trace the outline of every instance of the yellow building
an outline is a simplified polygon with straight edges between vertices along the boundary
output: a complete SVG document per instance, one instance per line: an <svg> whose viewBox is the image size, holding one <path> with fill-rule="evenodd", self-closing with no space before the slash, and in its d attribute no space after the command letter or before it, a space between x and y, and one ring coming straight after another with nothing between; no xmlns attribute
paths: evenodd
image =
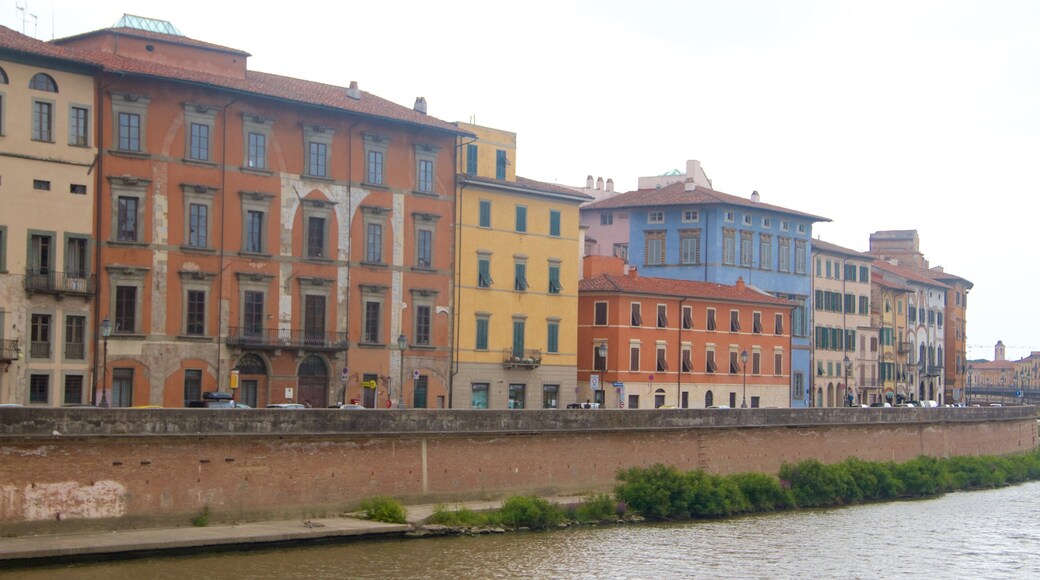
<svg viewBox="0 0 1040 580"><path fill-rule="evenodd" d="M872 287L872 325L878 329L878 359L879 363L878 382L885 401L894 404L910 398L910 388L907 378L907 367L910 350L910 344L906 336L907 322L906 308L908 291L905 284L884 278L881 274L874 276Z"/></svg>
<svg viewBox="0 0 1040 580"><path fill-rule="evenodd" d="M96 152L94 129L94 70L68 57L64 50L0 26L0 403L47 406L89 403L92 389L93 319L92 299L96 290L93 235L94 163Z"/></svg>
<svg viewBox="0 0 1040 580"><path fill-rule="evenodd" d="M573 189L516 176L516 134L459 122L458 127L477 136L461 140L456 238L455 359L451 406L457 408L521 409L526 408L559 408L576 401L578 281L581 267L578 205L592 198Z"/></svg>

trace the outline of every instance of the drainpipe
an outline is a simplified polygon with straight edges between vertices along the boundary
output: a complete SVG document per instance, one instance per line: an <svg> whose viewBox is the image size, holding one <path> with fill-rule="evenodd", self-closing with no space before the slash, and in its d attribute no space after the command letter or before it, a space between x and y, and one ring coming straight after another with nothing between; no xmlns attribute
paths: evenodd
<svg viewBox="0 0 1040 580"><path fill-rule="evenodd" d="M227 162L226 158L227 150L228 133L227 112L229 107L236 101L230 98L222 108L222 140L220 185L221 201L221 218L218 271L218 293L216 359L216 389L220 391L220 375L222 366L221 353L221 322L223 310L224 296L225 245L226 201ZM234 391L231 396L234 398Z"/></svg>
<svg viewBox="0 0 1040 580"><path fill-rule="evenodd" d="M677 408L683 408L681 404L681 385L683 357L683 346L682 339L684 319L683 310L683 303L689 299L689 297L683 297L679 304L679 324L678 333L679 355L679 362L677 368Z"/></svg>

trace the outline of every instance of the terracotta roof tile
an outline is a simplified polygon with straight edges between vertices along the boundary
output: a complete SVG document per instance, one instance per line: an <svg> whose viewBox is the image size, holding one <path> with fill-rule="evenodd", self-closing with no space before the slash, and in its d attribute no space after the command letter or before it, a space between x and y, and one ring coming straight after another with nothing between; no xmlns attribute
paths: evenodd
<svg viewBox="0 0 1040 580"><path fill-rule="evenodd" d="M7 27L0 25L0 50L6 49L11 51L71 61L86 64L94 64L74 50L40 41L17 32Z"/></svg>
<svg viewBox="0 0 1040 580"><path fill-rule="evenodd" d="M112 27L79 34L61 39L57 39L52 42L60 45L63 42L112 33L122 35L198 48L202 48L244 56L251 56L248 52L186 37L127 27Z"/></svg>
<svg viewBox="0 0 1040 580"><path fill-rule="evenodd" d="M617 274L603 274L579 281L579 292L599 292L699 298L794 307L795 303L769 295L750 287L739 287L706 282L650 277L633 277Z"/></svg>
<svg viewBox="0 0 1040 580"><path fill-rule="evenodd" d="M468 175L460 176L464 182L483 184L508 188L510 187L527 189L557 195L561 195L570 197L577 201L583 202L593 198L584 193L569 187L534 180L518 176L515 181L500 180L480 176Z"/></svg>
<svg viewBox="0 0 1040 580"><path fill-rule="evenodd" d="M685 191L685 183L678 182L661 188L636 190L628 192L587 205L582 210L614 209L636 207L670 206L698 204L725 204L751 208L764 209L817 221L831 221L830 219L769 204L763 203L698 186L692 191Z"/></svg>
<svg viewBox="0 0 1040 580"><path fill-rule="evenodd" d="M914 282L928 285L939 288L946 289L950 287L934 279L924 275L915 269L897 266L882 260L877 259L873 264L875 268L907 279Z"/></svg>
<svg viewBox="0 0 1040 580"><path fill-rule="evenodd" d="M818 239L811 240L811 246L813 250L820 250L843 255L872 261L876 259L876 256L854 250Z"/></svg>

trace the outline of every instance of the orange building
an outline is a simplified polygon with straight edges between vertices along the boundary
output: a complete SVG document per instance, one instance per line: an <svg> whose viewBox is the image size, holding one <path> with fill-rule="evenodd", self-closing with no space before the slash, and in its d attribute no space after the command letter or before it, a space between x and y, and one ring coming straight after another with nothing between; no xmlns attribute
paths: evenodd
<svg viewBox="0 0 1040 580"><path fill-rule="evenodd" d="M597 257L594 263L587 263L586 276L579 284L578 378L581 400L593 400L609 408L708 407L786 407L790 405L791 312L795 304L746 286L741 278L733 286L693 281L639 277L634 268L624 275L621 260Z"/></svg>
<svg viewBox="0 0 1040 580"><path fill-rule="evenodd" d="M363 91L248 70L246 52L186 38L165 22L126 16L116 27L54 41L86 55L103 68L97 82L99 142L97 223L100 320L108 320L107 358L99 396L108 404L182 406L205 391L238 388L236 398L252 406L294 401L318 407L356 399L368 406L445 406L450 367L450 304L456 127L427 115L424 98L410 110Z"/></svg>

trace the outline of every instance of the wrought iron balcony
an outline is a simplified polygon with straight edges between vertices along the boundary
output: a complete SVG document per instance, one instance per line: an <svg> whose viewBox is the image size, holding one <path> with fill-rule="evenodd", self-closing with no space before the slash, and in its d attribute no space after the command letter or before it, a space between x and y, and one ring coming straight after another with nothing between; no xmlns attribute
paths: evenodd
<svg viewBox="0 0 1040 580"><path fill-rule="evenodd" d="M907 354L911 352L912 346L911 342L907 341L901 341L897 343L898 345L898 352L901 354Z"/></svg>
<svg viewBox="0 0 1040 580"><path fill-rule="evenodd" d="M504 362L503 363L504 368L525 368L532 369L540 366L542 357L542 353L540 349L532 349L516 350L511 348L503 349Z"/></svg>
<svg viewBox="0 0 1040 580"><path fill-rule="evenodd" d="M20 344L19 339L4 339L0 341L0 361L8 362L19 359L20 349Z"/></svg>
<svg viewBox="0 0 1040 580"><path fill-rule="evenodd" d="M225 343L229 346L261 350L270 350L293 349L319 351L333 351L346 350L348 345L346 333L340 332L319 332L296 329L249 329L241 327L230 327Z"/></svg>
<svg viewBox="0 0 1040 580"><path fill-rule="evenodd" d="M36 293L42 293L55 294L61 296L66 295L93 296L96 292L96 276L78 272L61 272L38 269L28 268L24 279L24 287L29 294Z"/></svg>
<svg viewBox="0 0 1040 580"><path fill-rule="evenodd" d="M925 369L924 376L938 376L942 374L943 369L943 365L928 365Z"/></svg>

